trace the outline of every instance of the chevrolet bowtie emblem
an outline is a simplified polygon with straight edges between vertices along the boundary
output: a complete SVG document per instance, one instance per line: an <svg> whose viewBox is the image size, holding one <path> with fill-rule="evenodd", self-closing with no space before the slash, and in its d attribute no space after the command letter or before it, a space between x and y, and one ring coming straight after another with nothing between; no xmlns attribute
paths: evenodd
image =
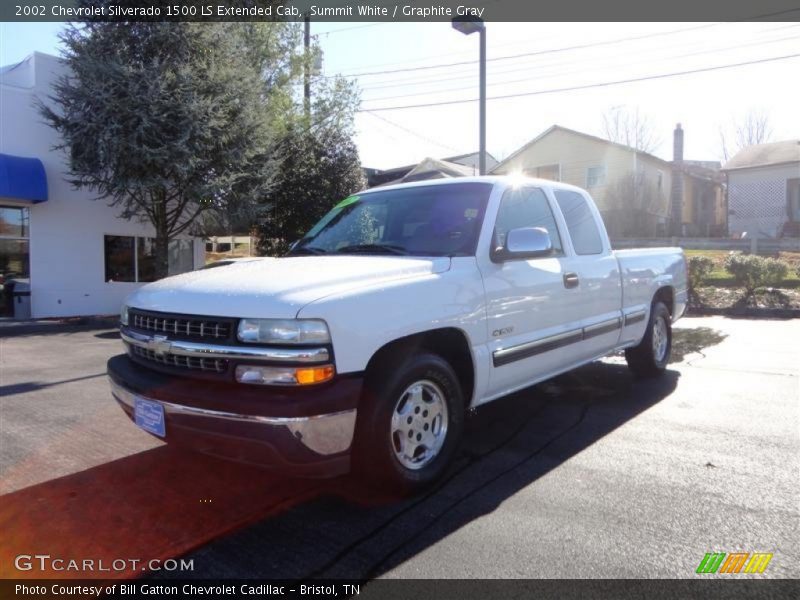
<svg viewBox="0 0 800 600"><path fill-rule="evenodd" d="M154 352L158 355L162 355L170 352L172 344L168 340L166 336L154 335L147 343L147 348Z"/></svg>

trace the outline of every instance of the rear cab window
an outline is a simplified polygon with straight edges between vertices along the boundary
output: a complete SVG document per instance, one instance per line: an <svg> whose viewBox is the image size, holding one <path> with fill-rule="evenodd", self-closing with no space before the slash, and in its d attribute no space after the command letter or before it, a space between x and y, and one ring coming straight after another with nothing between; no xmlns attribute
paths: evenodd
<svg viewBox="0 0 800 600"><path fill-rule="evenodd" d="M577 255L597 255L603 253L603 241L595 218L585 197L580 193L568 190L553 190L557 202L566 222L567 228L572 241L573 247Z"/></svg>

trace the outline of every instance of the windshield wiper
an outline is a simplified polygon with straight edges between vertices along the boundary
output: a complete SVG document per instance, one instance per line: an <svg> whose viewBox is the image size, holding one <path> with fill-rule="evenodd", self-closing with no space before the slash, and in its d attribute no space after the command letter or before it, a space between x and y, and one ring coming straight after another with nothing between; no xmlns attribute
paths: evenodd
<svg viewBox="0 0 800 600"><path fill-rule="evenodd" d="M325 249L313 246L299 246L289 251L288 256L303 254L318 255L325 254L328 252Z"/></svg>
<svg viewBox="0 0 800 600"><path fill-rule="evenodd" d="M337 253L385 253L399 255L407 255L408 251L403 246L388 244L358 244L354 245L345 246L336 250Z"/></svg>

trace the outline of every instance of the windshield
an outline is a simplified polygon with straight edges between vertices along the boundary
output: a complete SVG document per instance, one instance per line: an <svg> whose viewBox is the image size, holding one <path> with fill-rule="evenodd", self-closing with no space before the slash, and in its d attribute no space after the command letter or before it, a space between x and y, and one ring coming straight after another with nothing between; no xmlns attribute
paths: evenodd
<svg viewBox="0 0 800 600"><path fill-rule="evenodd" d="M289 255L308 254L395 254L425 256L470 256L475 254L477 240L492 185L488 183L456 183L448 185L427 186L383 191L372 191L347 198L337 205L290 251Z"/></svg>

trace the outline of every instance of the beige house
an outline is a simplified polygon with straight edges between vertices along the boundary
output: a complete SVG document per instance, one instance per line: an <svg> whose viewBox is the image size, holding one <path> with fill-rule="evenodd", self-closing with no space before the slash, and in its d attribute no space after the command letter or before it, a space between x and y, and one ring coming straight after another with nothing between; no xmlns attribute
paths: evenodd
<svg viewBox="0 0 800 600"><path fill-rule="evenodd" d="M560 126L554 125L504 160L492 170L494 174L521 173L528 176L555 180L575 185L588 190L596 201L612 237L653 237L667 234L670 216L670 197L673 173L677 165L631 147ZM703 180L711 183L712 192L700 194L698 190L703 184L691 169L680 168L680 197L683 233L690 235L713 235L715 230L724 226L721 185L705 174ZM694 205L696 197L710 206L699 211ZM705 220L701 223L697 222L697 216ZM679 134L682 147L682 129Z"/></svg>

